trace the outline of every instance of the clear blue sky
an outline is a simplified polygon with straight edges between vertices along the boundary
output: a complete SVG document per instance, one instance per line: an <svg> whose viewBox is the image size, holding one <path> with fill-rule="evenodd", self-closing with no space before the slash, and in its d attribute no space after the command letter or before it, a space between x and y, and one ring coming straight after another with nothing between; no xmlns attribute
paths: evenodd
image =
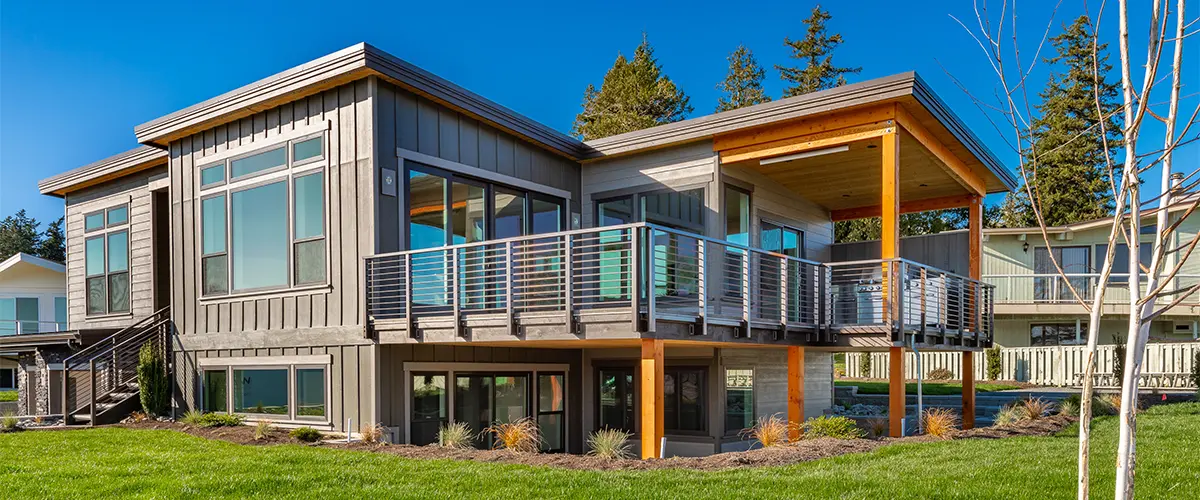
<svg viewBox="0 0 1200 500"><path fill-rule="evenodd" d="M739 42L748 45L768 70L766 89L776 98L783 87L772 64L789 62L782 38L803 36L802 21L816 2L783 2L759 5L698 1L685 8L645 1L607 3L559 2L517 7L494 2L385 2L376 6L304 1L266 5L259 2L150 2L66 2L5 2L0 8L0 217L24 207L43 222L62 215L62 200L37 194L36 181L136 146L132 130L136 125L360 41L366 41L556 129L568 132L587 83L598 83L618 52L630 54L646 31L665 72L690 95L696 116L711 113L719 93L715 87L727 70L726 56ZM978 47L948 15L975 22L971 0L913 3L865 0L854 2L825 2L834 17L829 27L847 39L834 55L836 64L864 68L853 82L916 69L1002 160L1015 169L1016 158L982 114L943 72L945 67L978 95L990 95L995 81ZM1021 2L1018 34L1030 52L1049 18L1049 2ZM1083 12L1082 1L1065 0L1055 22L1057 27ZM1177 159L1181 166L1197 164L1200 148L1188 147ZM1135 12L1133 39L1144 38L1144 14ZM1143 142L1161 145L1161 126L1143 133ZM1116 10L1109 8L1102 31L1115 32ZM1200 77L1189 74L1183 94L1198 92ZM1157 174L1146 177L1151 191L1157 191ZM1200 44L1187 55L1195 69ZM734 5L747 5L748 13L730 14ZM1047 75L1040 69L1033 77L1039 87ZM1133 53L1143 58L1144 47L1135 44Z"/></svg>

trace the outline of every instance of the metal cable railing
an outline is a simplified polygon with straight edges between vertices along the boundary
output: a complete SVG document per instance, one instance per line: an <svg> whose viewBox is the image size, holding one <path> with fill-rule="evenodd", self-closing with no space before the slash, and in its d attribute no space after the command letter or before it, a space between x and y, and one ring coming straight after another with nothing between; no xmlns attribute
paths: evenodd
<svg viewBox="0 0 1200 500"><path fill-rule="evenodd" d="M97 412L96 401L112 393L122 390L131 382L135 381L139 353L143 346L149 344L161 352L166 366L168 348L167 341L170 325L169 308L164 308L130 326L123 329L106 338L79 351L64 360L62 392L63 413L68 424L73 415L87 409L94 424Z"/></svg>

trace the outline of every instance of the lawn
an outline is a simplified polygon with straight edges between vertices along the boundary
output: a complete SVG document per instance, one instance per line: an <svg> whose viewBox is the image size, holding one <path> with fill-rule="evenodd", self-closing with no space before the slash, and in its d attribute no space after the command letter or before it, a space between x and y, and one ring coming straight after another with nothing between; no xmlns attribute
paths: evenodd
<svg viewBox="0 0 1200 500"><path fill-rule="evenodd" d="M787 467L708 472L674 470L607 472L580 472L537 467L453 461L420 461L387 455L292 445L253 447L203 439L172 431L105 428L88 430L28 432L0 435L0 456L22 459L0 461L0 490L9 498L181 497L299 497L544 498L548 497L757 498L802 497L843 498L1067 498L1073 496L1076 441L1072 430L1057 436L891 445L870 453L854 454ZM1138 498L1184 498L1200 489L1200 452L1191 444L1200 432L1200 403L1183 403L1154 407L1139 417ZM1093 470L1095 490L1099 498L1111 494L1117 419L1106 417L1096 420Z"/></svg>
<svg viewBox="0 0 1200 500"><path fill-rule="evenodd" d="M18 397L17 391L13 390L0 390L0 402L4 402L17 401Z"/></svg>
<svg viewBox="0 0 1200 500"><path fill-rule="evenodd" d="M834 385L841 386L859 386L858 394L889 394L888 381L837 380ZM961 382L923 382L923 391L924 395L956 395L961 394L962 390ZM977 392L988 392L1019 389L1019 385L1002 383L985 383L977 382L975 386ZM917 394L917 385L914 381L906 384L906 394Z"/></svg>

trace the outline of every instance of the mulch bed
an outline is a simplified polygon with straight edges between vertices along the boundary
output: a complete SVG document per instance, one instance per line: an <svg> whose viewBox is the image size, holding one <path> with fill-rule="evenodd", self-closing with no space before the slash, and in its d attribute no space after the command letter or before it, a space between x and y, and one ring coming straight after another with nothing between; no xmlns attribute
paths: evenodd
<svg viewBox="0 0 1200 500"><path fill-rule="evenodd" d="M245 445L301 444L339 449L375 452L416 459L470 460L479 462L517 464L579 470L629 470L682 469L708 471L753 467L784 466L852 453L868 452L890 444L932 442L942 440L932 436L915 436L893 439L839 439L825 438L802 440L795 444L737 452L728 452L697 458L677 457L659 460L611 460L582 455L517 453L501 450L449 449L433 446L370 444L360 442L342 443L326 441L316 444L303 443L290 437L285 430L273 430L266 439L255 440L253 426L203 428L175 422L148 422L116 424L122 428L174 430L209 439L217 439ZM1053 416L1011 425L957 431L948 439L994 439L1023 436L1047 436L1057 433L1075 420L1067 417Z"/></svg>

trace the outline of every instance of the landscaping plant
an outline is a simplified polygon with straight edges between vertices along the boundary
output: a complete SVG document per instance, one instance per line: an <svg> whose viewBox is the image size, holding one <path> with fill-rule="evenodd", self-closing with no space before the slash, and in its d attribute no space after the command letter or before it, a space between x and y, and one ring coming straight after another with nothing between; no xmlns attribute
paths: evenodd
<svg viewBox="0 0 1200 500"><path fill-rule="evenodd" d="M1051 413L1054 407L1053 403L1047 400L1040 398L1031 398L1021 402L1021 408L1025 411L1027 420L1038 420Z"/></svg>
<svg viewBox="0 0 1200 500"><path fill-rule="evenodd" d="M760 417L754 426L744 430L739 433L743 438L748 437L760 443L762 447L767 448L784 444L788 441L789 434L792 428L788 421L776 415L768 417Z"/></svg>
<svg viewBox="0 0 1200 500"><path fill-rule="evenodd" d="M237 415L218 413L204 413L198 410L190 410L179 420L183 423L200 427L240 426L244 421L243 417Z"/></svg>
<svg viewBox="0 0 1200 500"><path fill-rule="evenodd" d="M922 416L923 425L925 432L929 435L943 439L949 439L952 432L958 428L958 417L952 410L945 408L934 408L926 410Z"/></svg>
<svg viewBox="0 0 1200 500"><path fill-rule="evenodd" d="M270 420L260 420L255 423L253 440L262 440L267 438L274 429L274 428Z"/></svg>
<svg viewBox="0 0 1200 500"><path fill-rule="evenodd" d="M986 368L988 379L994 381L999 379L1002 373L1001 348L999 347L988 348L985 352L986 356Z"/></svg>
<svg viewBox="0 0 1200 500"><path fill-rule="evenodd" d="M453 422L441 427L438 433L438 442L442 447L458 449L468 449L472 447L474 439L473 434L467 424L463 422Z"/></svg>
<svg viewBox="0 0 1200 500"><path fill-rule="evenodd" d="M590 434L588 440L589 454L598 457L612 460L630 458L631 454L628 448L628 442L632 435L622 430L605 428L596 431Z"/></svg>
<svg viewBox="0 0 1200 500"><path fill-rule="evenodd" d="M869 435L872 437L878 438L886 436L889 430L889 423L886 419L880 418L869 419L867 423L869 431Z"/></svg>
<svg viewBox="0 0 1200 500"><path fill-rule="evenodd" d="M494 439L493 448L509 450L515 452L537 452L542 441L539 428L533 419L527 417L506 423L496 423L488 428L483 432L491 434Z"/></svg>
<svg viewBox="0 0 1200 500"><path fill-rule="evenodd" d="M944 368L938 368L931 371L925 377L930 380L950 380L953 376L952 372L948 369L943 367Z"/></svg>
<svg viewBox="0 0 1200 500"><path fill-rule="evenodd" d="M200 425L201 420L204 416L203 412L197 409L192 409L185 412L183 416L179 418L179 422L191 425Z"/></svg>
<svg viewBox="0 0 1200 500"><path fill-rule="evenodd" d="M865 437L865 432L859 428L854 420L844 416L821 416L808 419L804 424L804 430L803 435L804 439L813 439L823 437L827 437L841 439L855 439Z"/></svg>
<svg viewBox="0 0 1200 500"><path fill-rule="evenodd" d="M143 410L150 415L165 415L169 405L171 386L162 352L148 341L139 351L137 373L140 400Z"/></svg>
<svg viewBox="0 0 1200 500"><path fill-rule="evenodd" d="M871 354L865 352L863 353L859 353L859 370L861 378L870 378L871 374Z"/></svg>
<svg viewBox="0 0 1200 500"><path fill-rule="evenodd" d="M1076 396L1062 400L1059 404L1058 415L1073 418L1079 416L1079 408L1080 398Z"/></svg>
<svg viewBox="0 0 1200 500"><path fill-rule="evenodd" d="M370 444L380 444L384 442L384 438L386 431L384 427L378 423L372 424L363 423L360 427L359 431L362 442Z"/></svg>
<svg viewBox="0 0 1200 500"><path fill-rule="evenodd" d="M319 441L323 435L319 431L313 428L305 426L294 429L289 433L291 437L300 441L308 443L313 443Z"/></svg>
<svg viewBox="0 0 1200 500"><path fill-rule="evenodd" d="M994 419L994 425L999 426L1011 425L1019 422L1025 420L1028 414L1026 410L1018 403L1004 406L996 415Z"/></svg>
<svg viewBox="0 0 1200 500"><path fill-rule="evenodd" d="M0 420L0 431L9 432L19 430L18 425L19 421L15 415L11 412L6 412Z"/></svg>

